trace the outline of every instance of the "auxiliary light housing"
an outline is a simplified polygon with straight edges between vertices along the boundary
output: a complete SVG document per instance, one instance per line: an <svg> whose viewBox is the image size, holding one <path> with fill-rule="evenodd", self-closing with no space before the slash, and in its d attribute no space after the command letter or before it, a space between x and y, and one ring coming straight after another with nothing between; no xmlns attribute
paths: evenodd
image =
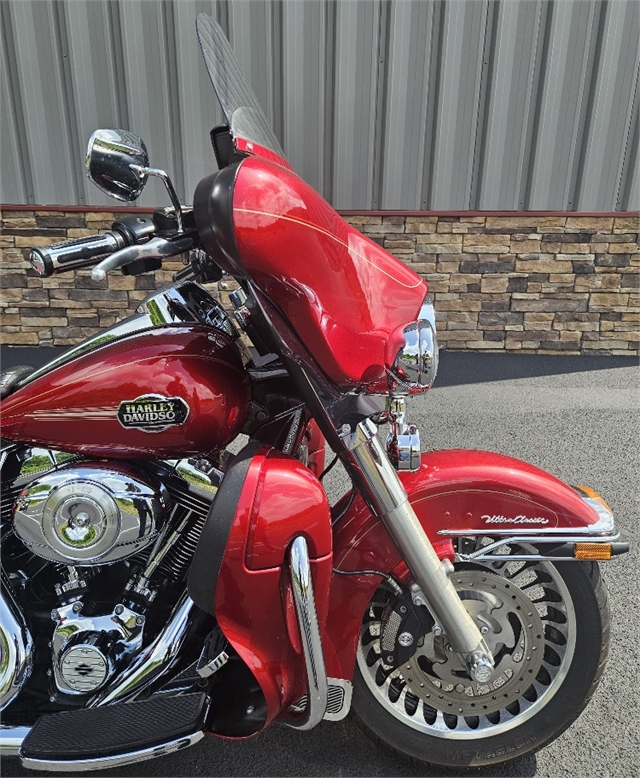
<svg viewBox="0 0 640 778"><path fill-rule="evenodd" d="M417 320L407 325L403 330L405 344L399 351L389 372L389 391L392 396L404 396L426 392L432 385L436 377L438 365L438 349L436 333L435 311L431 297L426 295Z"/></svg>

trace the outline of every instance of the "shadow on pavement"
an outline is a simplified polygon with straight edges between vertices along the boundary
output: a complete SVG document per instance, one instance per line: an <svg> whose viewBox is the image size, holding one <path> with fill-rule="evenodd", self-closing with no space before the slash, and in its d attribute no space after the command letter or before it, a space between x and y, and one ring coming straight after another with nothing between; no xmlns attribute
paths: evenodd
<svg viewBox="0 0 640 778"><path fill-rule="evenodd" d="M449 386L552 375L637 366L639 361L637 356L545 355L515 354L503 354L468 352L463 353L442 351L435 385L439 388Z"/></svg>

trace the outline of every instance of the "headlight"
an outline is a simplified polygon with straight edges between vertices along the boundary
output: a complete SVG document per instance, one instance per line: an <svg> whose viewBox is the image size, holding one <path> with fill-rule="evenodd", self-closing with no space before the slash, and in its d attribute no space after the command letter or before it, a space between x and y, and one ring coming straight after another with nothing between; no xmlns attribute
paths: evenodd
<svg viewBox="0 0 640 778"><path fill-rule="evenodd" d="M431 298L428 294L420 311L418 320L406 326L403 331L406 344L399 350L391 370L390 383L391 394L396 395L414 394L427 391L431 386L436 376L438 364L438 348L436 335L435 312Z"/></svg>

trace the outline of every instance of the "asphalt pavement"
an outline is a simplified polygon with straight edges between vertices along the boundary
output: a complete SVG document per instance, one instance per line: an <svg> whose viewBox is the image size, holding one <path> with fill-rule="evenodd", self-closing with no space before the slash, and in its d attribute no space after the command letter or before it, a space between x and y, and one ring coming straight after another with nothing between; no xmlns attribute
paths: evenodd
<svg viewBox="0 0 640 778"><path fill-rule="evenodd" d="M612 637L608 665L601 683L585 712L560 738L539 753L499 768L452 772L447 775L567 777L598 776L638 777L640 732L638 665L640 638L640 598L638 588L638 550L640 546L638 477L640 428L640 369L635 358L444 353L436 385L426 396L410 401L411 420L420 426L423 448L472 448L492 450L527 460L569 482L589 485L601 493L613 508L619 529L631 543L631 553L602 565L612 607ZM338 723L323 722L308 734L277 725L249 741L231 742L208 737L190 749L168 757L94 775L129 776L438 776L444 771L412 764L381 752L348 720ZM5 349L1 352L3 369L15 364L41 364L58 350ZM326 479L333 498L346 488L347 476L336 468ZM33 775L12 758L1 764L4 776Z"/></svg>

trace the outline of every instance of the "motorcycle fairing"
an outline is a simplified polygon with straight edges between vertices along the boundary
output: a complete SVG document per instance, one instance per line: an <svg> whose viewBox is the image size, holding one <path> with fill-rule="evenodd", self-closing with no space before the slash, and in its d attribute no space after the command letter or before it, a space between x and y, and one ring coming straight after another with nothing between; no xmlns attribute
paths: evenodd
<svg viewBox="0 0 640 778"><path fill-rule="evenodd" d="M423 454L420 469L414 473L401 471L399 475L422 525L440 558L454 559L454 549L451 538L440 533L453 530L472 534L501 530L504 536L512 535L514 526L529 531L533 535L546 530L576 532L598 527L599 515L574 489L553 476L523 461L490 452L471 450L442 450ZM340 571L378 570L383 574L393 573L402 580L408 572L399 552L379 518L373 515L359 494L336 526L334 541L334 567ZM363 614L382 577L367 575L346 576L335 574L332 579L329 612L325 636L332 650L327 653L327 673L334 678L352 679ZM515 524L487 521L494 518L519 519ZM346 503L346 497L333 508L338 515ZM522 521L527 518L537 520L533 524Z"/></svg>
<svg viewBox="0 0 640 778"><path fill-rule="evenodd" d="M274 449L254 442L249 444L229 467L212 507L192 562L188 582L189 593L199 607L215 616L225 636L257 679L265 698L267 713L259 728L266 726L307 692L305 665L287 564L289 546L295 537L303 535L308 543L318 620L322 631L327 617L333 555L330 511L325 492L316 477L301 462Z"/></svg>
<svg viewBox="0 0 640 778"><path fill-rule="evenodd" d="M387 393L387 372L405 341L403 331L407 324L416 320L427 293L427 285L416 273L344 221L325 200L293 172L263 158L250 157L200 181L194 196L194 216L204 246L222 267L238 277L250 279L277 306L329 379L341 389L366 388L371 392Z"/></svg>

